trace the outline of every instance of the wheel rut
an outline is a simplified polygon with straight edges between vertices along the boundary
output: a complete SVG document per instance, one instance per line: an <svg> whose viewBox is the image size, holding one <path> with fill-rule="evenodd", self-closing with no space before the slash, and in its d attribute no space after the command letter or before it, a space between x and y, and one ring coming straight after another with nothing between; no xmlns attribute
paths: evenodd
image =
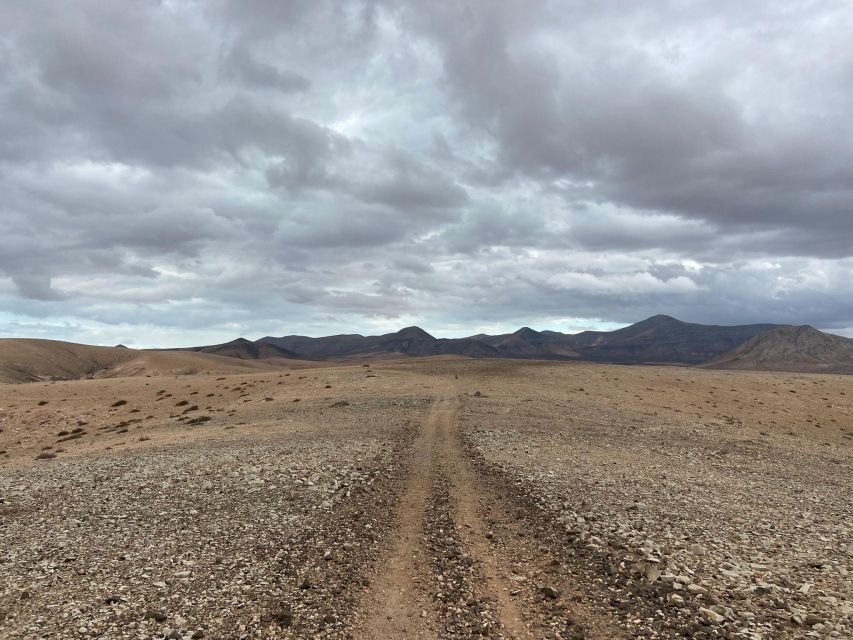
<svg viewBox="0 0 853 640"><path fill-rule="evenodd" d="M464 458L464 453L459 440L456 419L457 401L453 398L439 401L435 407L439 417L437 438L443 455L443 471L455 504L453 514L463 547L475 561L478 575L482 582L480 589L483 596L493 601L495 616L500 625L498 635L519 640L540 637L538 625L525 620L516 597L518 590L511 580L505 563L500 562L489 543L490 534L480 514L482 498L492 496L484 496Z"/></svg>
<svg viewBox="0 0 853 640"><path fill-rule="evenodd" d="M435 416L431 410L414 442L411 453L408 478L397 510L397 530L385 561L380 563L379 568L364 599L365 621L357 630L354 637L375 640L412 638L419 639L439 638L435 624L436 616L431 601L424 590L424 579L429 570L425 555L423 517L431 489L437 452Z"/></svg>
<svg viewBox="0 0 853 640"><path fill-rule="evenodd" d="M356 628L353 637L366 640L492 637L519 640L547 638L617 638L622 636L608 624L578 625L568 606L523 575L531 566L548 567L551 558L524 538L523 528L501 509L499 491L477 477L463 447L457 425L457 397L449 386L435 397L412 448L409 471L398 506L396 532L362 600L362 624Z"/></svg>

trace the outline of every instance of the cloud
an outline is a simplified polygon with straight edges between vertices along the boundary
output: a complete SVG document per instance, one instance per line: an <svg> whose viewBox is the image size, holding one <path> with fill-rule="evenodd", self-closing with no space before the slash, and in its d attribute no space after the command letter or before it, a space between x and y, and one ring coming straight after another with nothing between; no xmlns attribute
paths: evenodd
<svg viewBox="0 0 853 640"><path fill-rule="evenodd" d="M19 293L22 297L34 300L50 301L53 300L62 300L65 296L51 287L51 278L43 274L33 273L17 273L12 279Z"/></svg>
<svg viewBox="0 0 853 640"><path fill-rule="evenodd" d="M241 47L235 47L224 59L220 67L222 72L225 77L233 78L251 87L270 88L286 92L294 92L307 91L311 85L310 80L294 71L283 69L256 59L249 50Z"/></svg>
<svg viewBox="0 0 853 640"><path fill-rule="evenodd" d="M460 335L495 326L623 323L664 311L691 321L730 323L766 321L810 323L827 329L853 327L853 140L844 134L853 104L853 16L846 1L635 3L466 0L440 4L375 0L246 3L233 1L112 4L74 0L57 13L46 0L0 5L0 170L0 331L137 344L193 344L250 335L383 331L397 322L449 328Z"/></svg>
<svg viewBox="0 0 853 640"><path fill-rule="evenodd" d="M546 282L559 289L603 296L640 296L653 293L685 293L694 292L699 288L694 281L685 276L678 276L667 279L660 279L647 272L598 276L592 273L580 272L564 272L550 277Z"/></svg>

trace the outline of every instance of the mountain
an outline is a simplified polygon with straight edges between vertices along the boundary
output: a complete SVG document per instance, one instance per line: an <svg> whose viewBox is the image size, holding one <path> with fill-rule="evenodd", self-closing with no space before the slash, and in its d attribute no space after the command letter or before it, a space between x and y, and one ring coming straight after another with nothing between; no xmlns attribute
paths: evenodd
<svg viewBox="0 0 853 640"><path fill-rule="evenodd" d="M551 331L538 332L526 326L511 334L492 336L479 335L473 337L496 349L502 358L572 359L619 363L662 363L699 364L722 354L754 336L778 326L771 324L728 326L704 325L684 322L666 315L657 315L632 325L613 331L587 331L576 334L567 334Z"/></svg>
<svg viewBox="0 0 853 640"><path fill-rule="evenodd" d="M481 334L459 339L437 339L418 327L408 327L398 332L381 336L341 335L317 338L301 336L265 337L260 340L312 358L335 358L396 353L417 356L446 354L523 359L584 360L623 363L663 363L700 364L719 356L758 334L775 328L780 325L766 324L731 326L703 325L683 322L666 315L657 315L625 328L613 331L588 331L577 334L567 334L551 331L536 331L526 326L513 333L492 336Z"/></svg>
<svg viewBox="0 0 853 640"><path fill-rule="evenodd" d="M619 363L657 363L700 364L718 357L755 336L779 326L772 324L722 326L687 323L665 315L657 315L627 327L613 331L587 331L576 334L565 334L553 331L538 331L526 326L512 333L493 336L482 334L456 339L438 339L418 327L407 327L397 332L376 336L349 334L313 338L304 336L265 337L254 343L242 339L226 345L196 348L203 351L227 355L248 352L253 344L277 347L289 353L283 357L298 357L312 359L339 359L401 355L416 357L440 355L459 355L471 357L559 360L578 360Z"/></svg>
<svg viewBox="0 0 853 640"><path fill-rule="evenodd" d="M538 332L526 326L513 333L494 336L481 335L472 337L497 350L499 357L527 359L531 358L542 359L577 359L582 357L568 345L567 335L556 332Z"/></svg>
<svg viewBox="0 0 853 640"><path fill-rule="evenodd" d="M267 337L261 338L258 342L290 350L311 358L343 358L401 354L417 357L437 355L462 355L472 357L499 357L499 353L494 349L479 341L468 338L458 339L437 339L419 327L407 327L397 332L378 336L366 336L351 334L314 338L303 336Z"/></svg>
<svg viewBox="0 0 853 640"><path fill-rule="evenodd" d="M637 362L699 364L717 357L755 336L778 327L774 324L762 324L727 326L709 325L683 322L667 315L657 315L624 328L608 332L588 331L569 336L567 343L585 359L605 362L630 363Z"/></svg>
<svg viewBox="0 0 853 640"><path fill-rule="evenodd" d="M216 345L175 349L181 351L190 351L217 355L247 360L253 360L275 358L287 358L296 359L304 357L281 346L264 342L253 342L243 338L239 338L230 342Z"/></svg>
<svg viewBox="0 0 853 640"><path fill-rule="evenodd" d="M782 371L816 373L853 373L853 340L836 335L824 333L808 325L802 326L783 326L756 336L703 366L708 368L725 369Z"/></svg>
<svg viewBox="0 0 853 640"><path fill-rule="evenodd" d="M765 324L722 326L687 323L663 314L614 331L587 331L572 335L523 327L513 333L490 336L485 334L456 339L436 338L417 326L378 336L351 334L315 338L304 336L266 337L254 342L243 338L222 344L189 348L139 351L122 346L101 347L47 340L0 339L0 383L60 379L138 375L156 375L205 371L241 371L268 368L281 359L344 360L354 358L402 356L419 357L445 355L486 358L595 361L626 364L639 363L674 363L729 369L853 373L853 340L821 332L811 327Z"/></svg>
<svg viewBox="0 0 853 640"><path fill-rule="evenodd" d="M142 351L125 347L107 347L86 345L53 340L4 338L0 340L0 383L16 383L40 381L151 375L169 375L202 372L232 373L265 369L260 364L241 362L237 359L202 353L185 353L158 351Z"/></svg>

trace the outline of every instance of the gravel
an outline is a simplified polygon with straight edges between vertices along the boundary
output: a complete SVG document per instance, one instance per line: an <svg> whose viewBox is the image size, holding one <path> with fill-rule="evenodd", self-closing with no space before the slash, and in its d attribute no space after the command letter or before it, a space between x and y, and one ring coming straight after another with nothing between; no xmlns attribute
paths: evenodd
<svg viewBox="0 0 853 640"><path fill-rule="evenodd" d="M161 638L346 637L357 600L389 523L385 514L393 508L400 471L396 463L411 434L401 411L385 408L382 417L397 436L378 439L365 429L364 415L339 410L338 419L344 422L340 433L277 437L267 428L262 440L236 436L234 441L198 441L190 444L53 460L4 473L0 480L0 621L3 638Z"/></svg>
<svg viewBox="0 0 853 640"><path fill-rule="evenodd" d="M738 422L726 420L693 420L626 409L612 409L578 398L567 407L563 397L531 388L518 388L516 397L467 397L460 415L471 454L541 514L548 526L587 558L596 558L612 574L607 586L638 594L664 610L665 617L680 620L711 637L756 638L853 638L853 596L851 568L851 448L828 447L816 439L777 430L758 440L743 432ZM670 633L654 626L654 611L650 620L625 620L625 628L647 635Z"/></svg>

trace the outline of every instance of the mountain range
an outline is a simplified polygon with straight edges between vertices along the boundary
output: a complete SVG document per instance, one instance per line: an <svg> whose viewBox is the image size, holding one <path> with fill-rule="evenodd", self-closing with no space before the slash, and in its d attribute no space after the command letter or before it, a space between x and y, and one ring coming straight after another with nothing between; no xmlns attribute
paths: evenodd
<svg viewBox="0 0 853 640"><path fill-rule="evenodd" d="M241 337L227 343L207 346L173 349L179 351L187 351L217 355L247 360L278 358L300 358L299 354L269 342L260 341L254 342Z"/></svg>
<svg viewBox="0 0 853 640"><path fill-rule="evenodd" d="M767 324L722 326L687 323L665 315L658 315L615 331L586 331L575 334L536 330L526 327L509 334L491 335L482 334L452 339L437 338L418 327L408 327L396 332L378 336L350 334L321 337L298 336L266 337L253 341L242 338L223 344L174 349L134 350L123 346L101 347L34 339L0 339L0 383L133 375L156 375L202 371L233 372L308 365L304 361L321 361L450 355L477 358L529 359L631 364L674 364L719 369L853 374L853 339L820 332L813 327Z"/></svg>
<svg viewBox="0 0 853 640"><path fill-rule="evenodd" d="M478 357L560 360L578 360L617 363L658 363L701 364L718 357L755 336L781 326L772 324L721 326L687 323L665 315L658 315L615 331L585 331L574 335L551 331L536 331L526 326L510 334L492 335L480 334L464 338L450 339L435 338L419 327L408 327L397 332L379 336L343 335L313 338L304 336L264 337L257 342L272 345L311 359L335 359L400 354L417 357L448 354Z"/></svg>

